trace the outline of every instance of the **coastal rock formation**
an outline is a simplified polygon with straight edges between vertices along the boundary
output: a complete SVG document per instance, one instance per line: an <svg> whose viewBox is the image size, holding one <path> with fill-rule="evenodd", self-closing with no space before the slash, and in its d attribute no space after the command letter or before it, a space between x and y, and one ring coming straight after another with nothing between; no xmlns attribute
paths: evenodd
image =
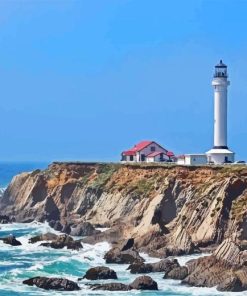
<svg viewBox="0 0 247 296"><path fill-rule="evenodd" d="M177 267L173 269L172 269L169 271L164 275L164 279L168 279L181 280L185 279L188 275L188 268L185 266L179 266L181 267Z"/></svg>
<svg viewBox="0 0 247 296"><path fill-rule="evenodd" d="M183 283L194 286L211 287L217 286L217 289L221 291L231 291L235 292L242 291L247 289L247 258L245 249L243 249L241 245L235 242L230 239L226 239L213 253L212 255L189 261L186 265L187 265L189 275L183 280Z"/></svg>
<svg viewBox="0 0 247 296"><path fill-rule="evenodd" d="M165 259L155 263L137 263L131 264L128 268L132 274L141 273L162 272L168 273L175 268L180 267L180 266L177 260L175 259Z"/></svg>
<svg viewBox="0 0 247 296"><path fill-rule="evenodd" d="M77 250L81 249L83 247L80 241L76 240L75 241L72 237L65 234L63 235L57 235L53 233L45 233L47 234L42 234L31 238L29 239L29 243L34 243L42 241L49 241L41 243L41 246L50 247L56 249L61 249L65 247L69 248L67 249Z"/></svg>
<svg viewBox="0 0 247 296"><path fill-rule="evenodd" d="M74 282L70 280L61 278L56 278L38 277L34 277L23 281L23 284L31 286L36 286L43 289L48 290L70 291L73 291L80 290L80 287Z"/></svg>
<svg viewBox="0 0 247 296"><path fill-rule="evenodd" d="M71 229L70 235L75 236L86 236L95 235L101 233L101 231L95 229L95 228L91 223L87 222L84 222L72 228Z"/></svg>
<svg viewBox="0 0 247 296"><path fill-rule="evenodd" d="M151 277L147 276L141 276L137 278L132 282L132 283L128 285L120 283L113 283L101 284L91 285L91 289L94 290L99 290L118 291L126 291L134 289L137 290L158 290L158 287L157 282L154 281Z"/></svg>
<svg viewBox="0 0 247 296"><path fill-rule="evenodd" d="M134 249L130 249L123 251L121 251L117 248L113 248L105 254L104 258L108 264L112 263L123 264L127 264L140 263L144 262L144 259L139 255L138 251Z"/></svg>
<svg viewBox="0 0 247 296"><path fill-rule="evenodd" d="M57 235L53 233L48 233L44 234L38 235L29 239L29 243L33 243L32 244L37 242L44 241L54 241L58 239L58 235Z"/></svg>
<svg viewBox="0 0 247 296"><path fill-rule="evenodd" d="M67 247L67 249L75 250L79 250L83 247L80 241L76 240L75 240L71 237L65 234L65 235L56 236L58 237L56 239L51 241L52 242L41 243L41 246L50 247L56 249L61 249L65 247Z"/></svg>
<svg viewBox="0 0 247 296"><path fill-rule="evenodd" d="M94 267L89 269L83 277L83 279L94 280L112 279L117 279L117 275L115 271L107 267L101 266L97 266L99 267Z"/></svg>
<svg viewBox="0 0 247 296"><path fill-rule="evenodd" d="M236 235L242 240L247 239L246 207L242 206L246 203L247 173L247 168L242 166L216 167L188 167L140 164L131 165L90 163L53 163L44 171L35 171L31 173L23 173L14 177L12 181L0 199L0 211L4 211L8 215L15 215L17 221L37 220L42 221L60 221L61 225L78 225L85 222L102 225L113 228L122 225L120 230L122 238L134 237L137 248L157 256L166 257L170 255L189 254L198 252L200 248L219 244L226 238L232 235ZM92 240L96 237L100 240L105 238L105 234L94 234Z"/></svg>
<svg viewBox="0 0 247 296"><path fill-rule="evenodd" d="M15 218L13 217L12 217L5 215L0 215L0 224L6 224L10 223L15 222Z"/></svg>
<svg viewBox="0 0 247 296"><path fill-rule="evenodd" d="M227 289L231 290L246 289L246 275L245 271L247 252L247 166L212 166L192 167L158 164L133 164L67 163L53 163L45 171L35 171L31 173L23 173L14 177L12 181L0 199L0 211L10 216L14 215L18 222L37 220L42 221L55 221L66 233L74 231L75 226L86 222L111 228L101 233L95 233L83 239L83 242L94 243L107 240L112 244L113 249L108 252L105 257L107 262L130 263L128 264L144 262L138 252L144 252L162 259L173 255L192 254L207 250L216 249L211 256L195 260L187 264L188 276L184 279L185 283L193 285L216 286L220 289ZM123 251L118 247L119 241L130 238L135 240L129 242L132 246ZM177 270L170 277L183 277L182 272Z"/></svg>
<svg viewBox="0 0 247 296"><path fill-rule="evenodd" d="M91 285L91 287L89 287L93 290L97 290L110 291L129 291L130 289L129 285L124 284L120 283L107 283L105 284L99 284Z"/></svg>
<svg viewBox="0 0 247 296"><path fill-rule="evenodd" d="M154 281L151 277L147 276L141 276L137 278L128 286L132 289L139 290L158 290L158 287L157 282Z"/></svg>
<svg viewBox="0 0 247 296"><path fill-rule="evenodd" d="M17 240L14 236L10 235L9 236L4 238L0 238L1 241L3 241L3 243L8 244L14 246L18 246L22 245L20 241Z"/></svg>

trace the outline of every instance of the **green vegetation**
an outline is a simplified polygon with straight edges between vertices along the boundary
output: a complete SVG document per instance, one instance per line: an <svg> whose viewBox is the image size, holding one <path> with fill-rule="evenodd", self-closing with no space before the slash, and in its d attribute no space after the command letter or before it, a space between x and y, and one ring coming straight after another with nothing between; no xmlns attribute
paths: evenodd
<svg viewBox="0 0 247 296"><path fill-rule="evenodd" d="M98 189L103 187L107 182L113 174L119 167L119 165L115 164L100 164L96 171L97 175L97 177L90 183L90 187L93 189Z"/></svg>

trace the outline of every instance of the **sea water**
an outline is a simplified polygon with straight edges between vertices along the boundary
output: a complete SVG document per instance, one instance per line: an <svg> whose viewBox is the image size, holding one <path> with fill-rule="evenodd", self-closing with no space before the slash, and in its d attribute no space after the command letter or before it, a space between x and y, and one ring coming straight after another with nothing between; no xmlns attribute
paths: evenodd
<svg viewBox="0 0 247 296"><path fill-rule="evenodd" d="M22 284L23 280L36 276L59 277L64 277L77 282L78 278L83 276L88 268L96 266L105 265L115 270L118 276L118 282L129 283L133 281L138 275L132 275L127 269L128 265L106 264L103 257L110 247L108 243L104 242L95 245L83 244L83 248L79 251L73 251L65 249L57 250L40 246L40 242L31 245L28 241L33 236L43 233L51 232L58 233L49 227L47 223L34 222L25 224L17 223L3 225L0 224L0 237L4 237L12 234L23 244L20 246L10 246L0 241L0 296L33 295L38 295L42 296L51 295L79 295L113 295L111 296L124 295L155 296L161 295L170 296L181 295L185 296L198 295L210 296L229 295L243 295L247 296L247 292L239 293L225 293L217 292L215 288L198 288L181 285L179 281L163 279L163 273L153 273L149 275L158 283L159 291L137 291L119 292L97 291L91 291L88 284L93 282L86 280L78 281L81 291L67 292L46 291L36 287L32 287ZM177 257L181 265L190 259L198 257L198 254L193 256L185 256ZM147 262L155 262L158 260L150 257L145 254L141 254ZM106 280L102 281L94 281L93 283L108 282L112 282L112 280ZM15 172L21 170L15 167L8 171ZM33 169L40 166L32 164Z"/></svg>

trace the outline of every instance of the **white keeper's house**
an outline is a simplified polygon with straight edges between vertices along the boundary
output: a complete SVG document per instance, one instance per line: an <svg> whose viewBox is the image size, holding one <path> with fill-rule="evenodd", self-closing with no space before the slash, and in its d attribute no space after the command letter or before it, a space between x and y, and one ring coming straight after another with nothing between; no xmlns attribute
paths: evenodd
<svg viewBox="0 0 247 296"><path fill-rule="evenodd" d="M160 145L154 141L142 141L140 142L130 149L122 152L121 157L121 161L124 162L173 162L174 160L174 156L173 152L167 150Z"/></svg>

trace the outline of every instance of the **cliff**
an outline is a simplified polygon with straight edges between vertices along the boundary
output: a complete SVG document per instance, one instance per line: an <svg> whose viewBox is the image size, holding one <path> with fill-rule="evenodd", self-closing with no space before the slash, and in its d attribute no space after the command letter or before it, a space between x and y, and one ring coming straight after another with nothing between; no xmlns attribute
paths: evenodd
<svg viewBox="0 0 247 296"><path fill-rule="evenodd" d="M112 236L134 237L138 248L158 256L162 255L190 253L198 251L202 248L215 246L229 238L241 245L245 245L247 241L247 166L201 167L186 167L170 165L137 165L86 163L53 163L44 171L36 171L15 176L0 200L0 212L9 215L14 215L17 221L28 221L36 219L40 221L51 220L59 221L63 224L77 224L83 221L87 221L95 225L111 227L115 232ZM104 239L99 235L96 240Z"/></svg>

